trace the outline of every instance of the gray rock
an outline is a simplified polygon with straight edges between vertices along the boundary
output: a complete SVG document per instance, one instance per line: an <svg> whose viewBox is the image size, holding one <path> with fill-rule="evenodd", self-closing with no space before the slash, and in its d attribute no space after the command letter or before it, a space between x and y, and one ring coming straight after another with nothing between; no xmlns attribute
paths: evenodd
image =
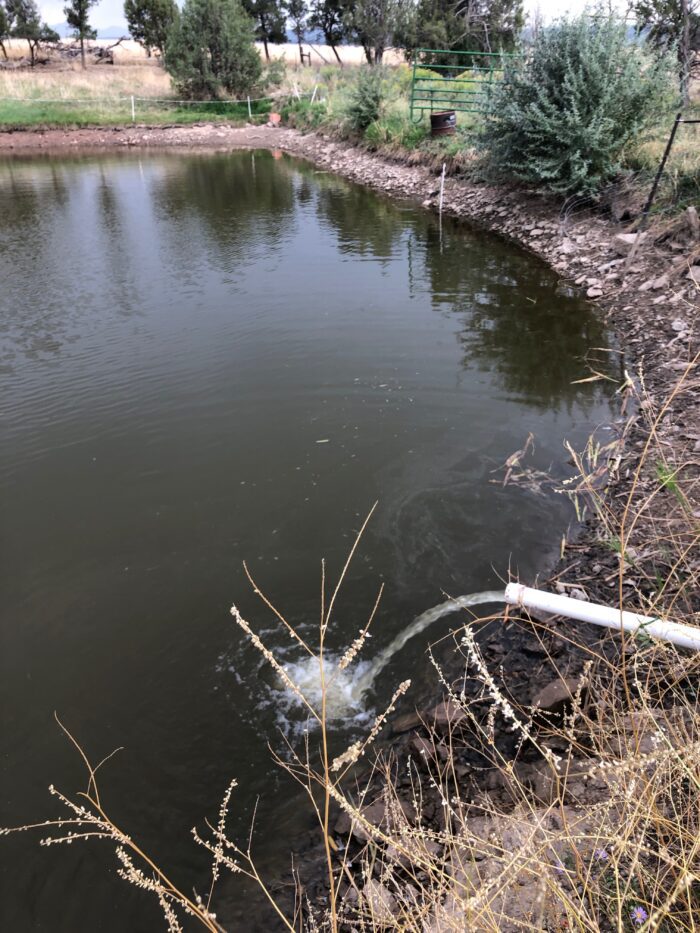
<svg viewBox="0 0 700 933"><path fill-rule="evenodd" d="M396 734L407 732L421 724L421 720L416 710L397 717L391 721L391 725L393 733Z"/></svg>
<svg viewBox="0 0 700 933"><path fill-rule="evenodd" d="M578 688L578 680L574 678L560 678L551 682L535 694L530 702L532 706L554 714L561 714L566 706L572 699Z"/></svg>
<svg viewBox="0 0 700 933"><path fill-rule="evenodd" d="M452 727L456 726L466 718L466 714L462 708L448 697L439 703L425 715L425 720L428 726L432 726L439 731L445 731Z"/></svg>
<svg viewBox="0 0 700 933"><path fill-rule="evenodd" d="M365 883L362 892L362 899L365 906L369 911L373 920L372 929L375 924L382 925L393 925L393 919L397 909L396 900L389 890L378 881L371 879Z"/></svg>
<svg viewBox="0 0 700 933"><path fill-rule="evenodd" d="M635 234L637 233L624 233L615 235L613 242L613 247L619 255L627 256L630 252L638 238L640 243L637 248L641 247L649 236L645 233Z"/></svg>

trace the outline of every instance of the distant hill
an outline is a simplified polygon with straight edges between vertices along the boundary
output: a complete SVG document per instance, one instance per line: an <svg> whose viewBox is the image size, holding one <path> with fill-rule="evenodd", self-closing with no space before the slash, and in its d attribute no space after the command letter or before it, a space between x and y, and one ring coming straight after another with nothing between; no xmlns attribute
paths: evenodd
<svg viewBox="0 0 700 933"><path fill-rule="evenodd" d="M107 27L97 30L97 39L116 39L129 35L128 28L125 24L120 26L119 25ZM72 34L72 28L65 22L52 25L51 28L57 32L60 37L66 39L71 38Z"/></svg>
<svg viewBox="0 0 700 933"><path fill-rule="evenodd" d="M99 39L116 39L130 35L127 25L123 24L124 25L110 26L102 29L98 29L97 33Z"/></svg>
<svg viewBox="0 0 700 933"><path fill-rule="evenodd" d="M324 44L325 40L322 32L318 30L310 30L305 33L304 40L305 43L318 44ZM289 28L286 35L288 43L295 44L298 42L296 36Z"/></svg>

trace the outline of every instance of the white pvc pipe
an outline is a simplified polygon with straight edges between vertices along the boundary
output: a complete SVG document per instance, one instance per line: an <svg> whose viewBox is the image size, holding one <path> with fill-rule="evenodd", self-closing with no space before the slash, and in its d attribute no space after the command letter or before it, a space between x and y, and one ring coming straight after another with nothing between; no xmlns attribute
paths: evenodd
<svg viewBox="0 0 700 933"><path fill-rule="evenodd" d="M667 641L685 648L700 650L700 628L693 626L671 622L589 602L526 587L517 583L509 583L505 590L505 601L509 604L562 616L613 629L634 633L641 628L643 632L651 637Z"/></svg>
<svg viewBox="0 0 700 933"><path fill-rule="evenodd" d="M439 200L439 214L442 215L443 206L444 190L446 170L446 165L447 164L443 163L442 170L440 187Z"/></svg>

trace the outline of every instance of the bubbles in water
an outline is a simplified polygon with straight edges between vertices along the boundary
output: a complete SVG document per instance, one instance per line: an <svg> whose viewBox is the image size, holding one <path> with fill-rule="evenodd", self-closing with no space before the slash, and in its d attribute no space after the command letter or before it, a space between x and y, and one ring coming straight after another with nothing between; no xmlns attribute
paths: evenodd
<svg viewBox="0 0 700 933"><path fill-rule="evenodd" d="M370 668L369 662L360 661L343 670L337 669L338 658L327 654L324 660L324 676L326 683L326 713L328 720L347 720L365 721L372 713L365 708L364 696L367 689L366 675ZM317 657L306 657L296 662L285 664L287 674L299 688L313 708L320 712L322 699L320 669ZM299 712L305 709L300 699L278 680L274 690L279 696L280 704L287 714L294 714L297 719Z"/></svg>
<svg viewBox="0 0 700 933"><path fill-rule="evenodd" d="M485 591L464 595L444 602L422 613L401 631L387 647L382 650L372 662L364 661L354 663L344 670L337 670L337 658L326 656L324 666L326 685L326 715L328 720L366 720L372 714L364 708L365 695L371 690L377 677L395 654L412 638L424 631L433 623L448 614L489 603L502 604L506 601L502 591ZM307 657L299 661L285 665L287 673L317 712L321 707L321 682L319 661L316 657ZM287 715L305 708L299 697L278 682L279 697Z"/></svg>

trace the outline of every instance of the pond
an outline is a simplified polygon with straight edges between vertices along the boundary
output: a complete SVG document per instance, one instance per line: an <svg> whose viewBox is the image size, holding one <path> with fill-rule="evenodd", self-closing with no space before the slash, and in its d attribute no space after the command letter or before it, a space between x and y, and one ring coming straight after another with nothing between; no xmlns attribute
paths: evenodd
<svg viewBox="0 0 700 933"><path fill-rule="evenodd" d="M215 814L231 775L240 781L232 802L231 833L244 838L259 795L255 850L267 874L284 873L295 835L309 824L293 784L271 764L266 742L281 747L280 731L294 738L295 714L228 614L232 601L288 664L298 657L245 578L243 560L264 592L311 638L318 618L321 557L334 581L368 509L378 503L339 600L330 647L343 648L366 620L380 583L385 585L369 654L379 652L422 611L450 596L498 587L509 570L529 582L575 518L565 498L501 485L503 462L533 433L532 467L566 475L564 439L578 445L611 414L605 383L584 383L588 349L606 346L606 334L589 307L538 261L493 237L379 196L276 152L123 155L0 162L0 366L2 374L2 594L3 826L46 818L57 812L46 791L50 782L71 793L85 786L80 762L53 720L54 709L95 760L124 747L102 770L102 794L112 813L186 888L206 888L208 858L191 841L190 828ZM26 835L3 840L3 927L11 930L159 930L158 909L116 877L113 847L86 844L46 850ZM378 708L407 674L420 686L431 679L425 646L460 621L452 615L397 651L366 697L367 708ZM255 910L228 886L221 916L234 929L256 929ZM338 725L343 737L360 726L352 719Z"/></svg>

